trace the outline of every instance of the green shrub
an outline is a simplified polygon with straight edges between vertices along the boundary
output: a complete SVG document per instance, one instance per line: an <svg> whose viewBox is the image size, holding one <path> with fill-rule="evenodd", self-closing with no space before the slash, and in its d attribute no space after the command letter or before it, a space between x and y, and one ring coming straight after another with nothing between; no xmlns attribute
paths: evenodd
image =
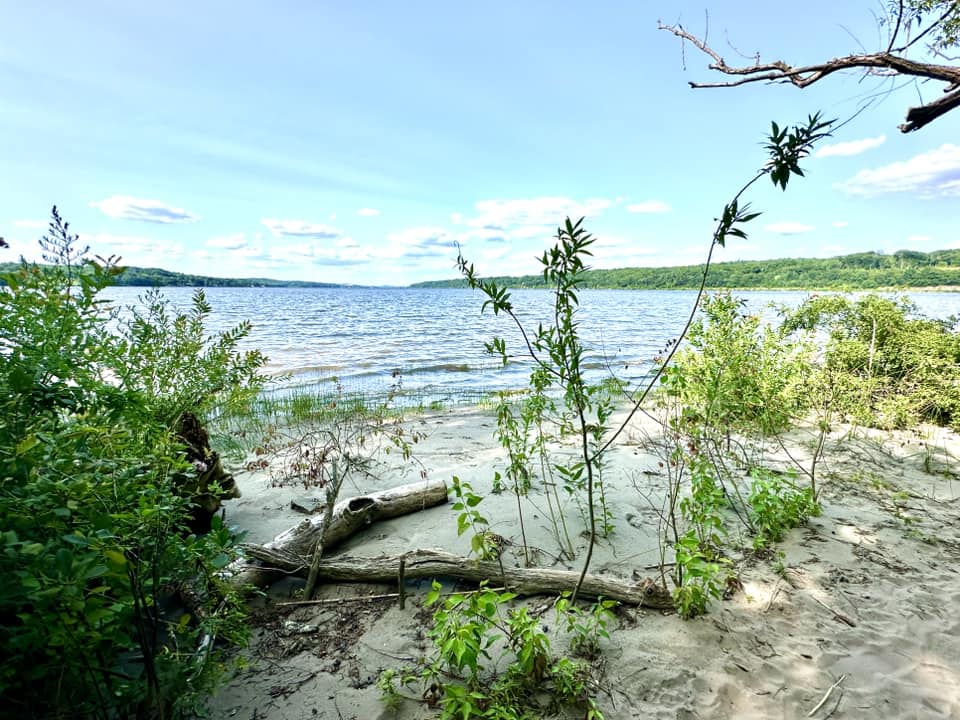
<svg viewBox="0 0 960 720"><path fill-rule="evenodd" d="M680 400L684 407L684 417L692 425L701 427L722 436L738 432L766 435L781 432L799 415L807 409L809 400L804 390L810 374L810 347L805 343L792 341L770 326L761 326L759 315L744 312L745 301L726 291L707 296L700 307L701 314L691 327L688 334L689 346L677 353L673 364L663 372L663 381L666 391Z"/></svg>
<svg viewBox="0 0 960 720"><path fill-rule="evenodd" d="M193 499L176 492L174 478L196 475L174 430L182 411L201 412L259 386L261 357L235 353L246 326L210 339L204 336L205 300L198 294L193 315L158 315L162 300L153 295L147 312L117 329L117 312L99 296L119 269L113 259L90 261L54 208L49 235L40 242L50 268L24 264L4 277L8 287L0 292L0 529L0 644L4 649L0 686L5 711L16 717L169 717L189 713L222 666L213 648L215 639L243 640L239 598L219 580L218 571L234 558L232 535L215 519L211 534L199 538L186 531Z"/></svg>
<svg viewBox="0 0 960 720"><path fill-rule="evenodd" d="M785 532L806 522L808 517L819 515L821 509L813 497L812 488L799 488L789 477L777 475L761 468L754 468L751 474L752 479L748 501L750 508L751 521L754 528L754 547L760 548L781 540Z"/></svg>
<svg viewBox="0 0 960 720"><path fill-rule="evenodd" d="M834 295L811 297L785 318L783 331L819 331L828 333L823 370L832 385L838 410L851 421L883 428L903 428L924 420L960 429L960 336L951 323L916 317L914 306L905 298L893 299L871 294L858 299Z"/></svg>

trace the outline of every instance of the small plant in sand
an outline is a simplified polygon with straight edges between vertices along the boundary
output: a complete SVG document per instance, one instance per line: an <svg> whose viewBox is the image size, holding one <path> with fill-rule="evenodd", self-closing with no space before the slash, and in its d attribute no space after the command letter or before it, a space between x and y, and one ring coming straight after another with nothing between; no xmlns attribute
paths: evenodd
<svg viewBox="0 0 960 720"><path fill-rule="evenodd" d="M760 549L772 543L780 541L787 530L804 524L809 516L818 516L821 510L813 497L813 488L800 488L795 484L796 477L795 473L779 475L763 468L754 468L751 473L751 485L748 500L750 507L751 520L754 528L754 547Z"/></svg>
<svg viewBox="0 0 960 720"><path fill-rule="evenodd" d="M404 699L414 700L403 689L420 686L422 702L441 708L441 718L465 720L484 718L506 720L550 716L566 709L581 708L585 717L599 720L603 718L591 694L595 684L588 665L553 655L550 641L538 618L525 607L506 608L516 597L513 593L482 587L475 592L441 596L441 586L436 581L426 599L426 607L434 606L433 625L428 634L433 644L433 653L419 673L409 670L388 670L381 674L378 684L385 704L396 709ZM601 622L605 623L608 606L601 604Z"/></svg>
<svg viewBox="0 0 960 720"><path fill-rule="evenodd" d="M570 636L570 649L573 654L582 656L588 659L595 659L601 652L601 640L609 640L608 624L614 619L613 609L618 605L616 601L599 598L585 611L570 602L570 592L564 592L554 603L557 622Z"/></svg>
<svg viewBox="0 0 960 720"><path fill-rule="evenodd" d="M474 493L471 485L454 475L452 482L452 488L455 500L451 508L457 514L457 531L459 537L471 530L471 553L479 560L488 560L497 559L500 554L500 548L496 538L489 528L489 522L477 508L484 498Z"/></svg>

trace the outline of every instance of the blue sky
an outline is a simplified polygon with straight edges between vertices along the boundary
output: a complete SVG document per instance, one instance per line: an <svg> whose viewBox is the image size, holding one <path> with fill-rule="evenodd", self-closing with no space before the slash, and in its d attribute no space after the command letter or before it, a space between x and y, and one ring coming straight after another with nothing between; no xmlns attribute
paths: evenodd
<svg viewBox="0 0 960 720"><path fill-rule="evenodd" d="M598 238L593 266L671 265L701 262L715 219L728 199L764 160L761 144L772 120L793 124L815 111L846 119L871 98L874 104L843 128L806 164L809 176L782 193L766 181L748 196L762 215L749 226L749 240L729 244L718 260L831 255L861 251L960 247L960 113L954 112L911 136L897 131L907 106L940 93L942 86L910 84L889 94L890 80L841 75L804 90L756 85L724 90L691 90L687 81L715 79L704 56L657 27L658 18L702 33L705 3L680 1L575 2L191 2L27 2L0 0L4 39L0 47L0 232L18 253L33 258L53 203L99 255L121 254L125 263L212 275L397 285L455 276L456 242L482 275L537 272L536 259L566 215L587 216L586 227ZM813 0L787 18L783 4L709 1L709 38L732 64L737 52L800 63L878 47L877 2Z"/></svg>

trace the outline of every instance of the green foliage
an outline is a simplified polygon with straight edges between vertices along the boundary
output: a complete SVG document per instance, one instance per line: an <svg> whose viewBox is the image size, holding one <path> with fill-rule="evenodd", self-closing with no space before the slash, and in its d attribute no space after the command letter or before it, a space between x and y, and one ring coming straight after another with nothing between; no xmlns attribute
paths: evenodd
<svg viewBox="0 0 960 720"><path fill-rule="evenodd" d="M798 163L807 156L816 142L829 136L829 129L833 121L821 121L819 113L809 117L806 125L799 125L792 128L780 128L776 122L771 123L771 133L765 146L770 158L769 176L774 185L785 191L791 175L805 176Z"/></svg>
<svg viewBox="0 0 960 720"><path fill-rule="evenodd" d="M804 391L810 375L811 346L792 340L768 326L762 328L759 316L745 313L743 300L724 291L705 298L701 308L701 314L688 331L688 348L677 353L673 365L665 370L662 377L665 390L684 405L684 421L724 436L738 431L767 435L782 431L808 408L809 398Z"/></svg>
<svg viewBox="0 0 960 720"><path fill-rule="evenodd" d="M504 608L516 597L513 593L496 591L484 586L474 593L457 593L442 598L440 584L434 582L425 606L436 606L429 635L435 650L418 674L408 670L386 670L377 681L384 703L395 709L405 696L401 690L419 683L423 689L422 696L430 705L440 705L442 718L465 720L480 718L500 720L529 720L555 714L565 708L583 708L586 717L602 720L603 716L591 696L593 683L588 665L553 655L549 639L537 618L524 607ZM600 605L607 612L608 605Z"/></svg>
<svg viewBox="0 0 960 720"><path fill-rule="evenodd" d="M890 2L890 13L895 17L898 12L905 10L905 21L915 24L914 34L918 35L932 31L929 43L935 50L947 50L960 44L960 5L954 0L906 0L906 2Z"/></svg>
<svg viewBox="0 0 960 720"><path fill-rule="evenodd" d="M214 337L205 336L205 323L212 309L202 289L194 292L191 309L188 313L174 312L158 290L151 290L143 298L145 309L131 307L131 318L122 325L117 363L120 385L138 396L141 404L162 423L171 425L185 410L203 414L222 409L221 404L237 403L254 397L266 380L259 372L266 359L256 349L240 353L237 346L250 332L252 325L247 321Z"/></svg>
<svg viewBox="0 0 960 720"><path fill-rule="evenodd" d="M496 559L499 555L499 548L489 528L488 520L476 509L484 498L474 493L470 484L454 476L452 482L452 488L456 500L452 506L452 510L459 513L457 517L457 526L458 536L462 536L466 531L472 531L471 542L471 554L475 555L478 560Z"/></svg>
<svg viewBox="0 0 960 720"><path fill-rule="evenodd" d="M678 570L682 573L682 581L677 583L673 593L674 602L678 612L685 619L689 619L706 613L711 599L721 599L727 578L725 570L726 562L712 551L703 547L695 531L691 529L677 541L674 546Z"/></svg>
<svg viewBox="0 0 960 720"><path fill-rule="evenodd" d="M682 618L688 619L705 613L711 599L720 599L728 575L726 568L729 563L722 555L722 545L726 532L722 511L727 504L727 498L715 474L715 467L704 455L684 454L682 461L690 480L690 493L679 500L679 508L686 530L681 536L675 527L675 540L673 544L675 559L674 584L674 602Z"/></svg>
<svg viewBox="0 0 960 720"><path fill-rule="evenodd" d="M237 333L210 339L211 355L185 341L202 334L202 321L168 324L149 335L162 348L196 349L202 361L194 365L181 358L178 373L167 373L171 361L146 348L131 349L131 327L115 332L115 311L98 296L118 271L112 259L91 261L54 207L49 235L40 242L49 268L23 264L5 277L7 288L0 292L0 533L0 644L4 649L0 681L5 710L22 717L40 716L104 718L186 714L223 669L213 640L243 641L242 607L235 592L221 582L217 573L235 557L233 536L215 518L211 534L200 538L187 532L191 499L177 494L174 478L198 472L184 461L184 449L175 438L176 411L189 407L204 409L257 383L256 358L245 360L231 352ZM176 597L190 598L187 613L175 614ZM164 376L178 386L161 388L154 380ZM136 337L147 337L145 325Z"/></svg>
<svg viewBox="0 0 960 720"><path fill-rule="evenodd" d="M562 626L570 636L570 651L592 660L601 653L601 640L609 640L608 624L614 617L613 609L618 605L616 601L599 598L586 612L570 602L570 592L565 592L555 601L555 607L558 625Z"/></svg>
<svg viewBox="0 0 960 720"><path fill-rule="evenodd" d="M813 496L813 490L809 488L798 488L789 477L777 475L762 468L754 468L751 473L752 480L748 499L754 532L754 547L759 549L775 542L779 542L787 530L804 524L808 517L820 515L820 508Z"/></svg>
<svg viewBox="0 0 960 720"><path fill-rule="evenodd" d="M940 322L916 317L910 301L869 295L857 299L833 295L811 297L784 319L784 331L820 331L829 334L823 366L824 382L829 383L839 414L857 423L886 428L909 427L919 420L960 427L960 335L949 322Z"/></svg>

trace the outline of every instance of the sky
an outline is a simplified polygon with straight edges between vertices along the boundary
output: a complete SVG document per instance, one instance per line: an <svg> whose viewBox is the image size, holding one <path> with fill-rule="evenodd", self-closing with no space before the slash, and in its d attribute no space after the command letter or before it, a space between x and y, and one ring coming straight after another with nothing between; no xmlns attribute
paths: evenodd
<svg viewBox="0 0 960 720"><path fill-rule="evenodd" d="M690 89L687 82L719 80L698 50L657 28L659 20L704 33L730 63L754 56L800 64L879 47L886 37L876 20L881 2L811 0L787 18L783 4L703 0L419 2L288 0L265 2L0 0L0 233L12 246L0 259L35 258L54 204L97 256L121 256L123 264L226 277L261 277L372 285L397 285L456 276L457 245L482 275L537 273L539 258L566 217L579 218L596 238L592 268L702 263L722 207L766 160L762 146L772 121L794 125L816 111L847 122L805 162L806 175L781 192L765 179L744 196L762 215L745 227L749 235L717 252L717 261L960 248L960 110L908 136L898 131L907 107L938 96L943 87L853 74L830 77L807 89L757 84L731 89Z"/></svg>

